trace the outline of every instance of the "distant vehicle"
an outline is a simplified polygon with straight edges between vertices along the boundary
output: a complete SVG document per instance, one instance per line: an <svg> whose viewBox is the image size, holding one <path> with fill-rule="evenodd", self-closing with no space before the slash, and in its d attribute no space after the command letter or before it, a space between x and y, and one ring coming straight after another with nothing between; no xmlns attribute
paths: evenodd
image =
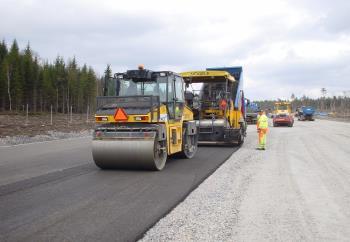
<svg viewBox="0 0 350 242"><path fill-rule="evenodd" d="M294 121L294 119L292 115L291 114L291 103L289 102L276 102L275 104L275 108L273 114L273 126L275 127L279 126L284 125L291 127L293 127Z"/></svg>
<svg viewBox="0 0 350 242"><path fill-rule="evenodd" d="M250 113L246 113L246 120L247 124L256 124L257 122L257 118L258 114L257 113L249 112Z"/></svg>
<svg viewBox="0 0 350 242"><path fill-rule="evenodd" d="M287 114L281 113L283 114L278 114L273 116L273 125L274 127L281 126L285 125L283 126L293 127L294 121L293 115Z"/></svg>
<svg viewBox="0 0 350 242"><path fill-rule="evenodd" d="M257 122L258 112L259 108L257 104L257 103L252 102L248 102L247 107L246 120L247 124L256 124Z"/></svg>
<svg viewBox="0 0 350 242"><path fill-rule="evenodd" d="M291 103L289 102L276 102L275 105L273 113L274 116L280 114L286 114L290 115L291 113Z"/></svg>
<svg viewBox="0 0 350 242"><path fill-rule="evenodd" d="M303 121L307 120L312 121L314 121L315 109L311 106L302 106L302 107L297 109L297 114L298 120Z"/></svg>
<svg viewBox="0 0 350 242"><path fill-rule="evenodd" d="M325 112L318 112L317 115L320 116L329 116L329 113Z"/></svg>

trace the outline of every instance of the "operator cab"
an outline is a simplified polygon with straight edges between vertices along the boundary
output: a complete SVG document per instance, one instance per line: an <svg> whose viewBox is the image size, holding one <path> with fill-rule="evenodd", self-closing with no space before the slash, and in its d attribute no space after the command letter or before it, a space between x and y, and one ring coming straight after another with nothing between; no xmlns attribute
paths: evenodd
<svg viewBox="0 0 350 242"><path fill-rule="evenodd" d="M181 76L173 72L167 71L153 71L141 68L137 70L129 70L124 73L116 73L112 79L108 80L105 87L104 96L117 97L124 97L132 102L137 97L151 98L154 105L158 106L161 104L167 105L168 115L170 119L181 119L183 112L185 103L184 90L184 82ZM140 101L140 98L136 99Z"/></svg>

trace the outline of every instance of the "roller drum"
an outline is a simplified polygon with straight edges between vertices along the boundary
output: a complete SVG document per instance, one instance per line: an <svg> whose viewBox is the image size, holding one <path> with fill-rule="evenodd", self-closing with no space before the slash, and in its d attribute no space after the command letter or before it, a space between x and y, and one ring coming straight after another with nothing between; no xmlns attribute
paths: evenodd
<svg viewBox="0 0 350 242"><path fill-rule="evenodd" d="M214 126L215 127L224 127L226 122L224 119L217 119L213 120L209 119L204 119L202 120L196 120L196 125L199 126L201 127L199 128L206 128Z"/></svg>
<svg viewBox="0 0 350 242"><path fill-rule="evenodd" d="M159 170L163 169L166 161L166 151L162 153L159 153L159 142L154 139L156 138L150 138L146 139L122 139L100 140L96 140L96 139L92 141L92 152L93 158L97 166L103 169L113 168L130 169L136 169Z"/></svg>

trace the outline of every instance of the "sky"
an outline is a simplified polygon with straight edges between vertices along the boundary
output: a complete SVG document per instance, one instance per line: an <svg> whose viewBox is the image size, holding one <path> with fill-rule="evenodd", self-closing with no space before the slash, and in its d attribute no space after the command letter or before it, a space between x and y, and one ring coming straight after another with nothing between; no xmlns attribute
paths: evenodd
<svg viewBox="0 0 350 242"><path fill-rule="evenodd" d="M289 99L293 93L298 97L305 95L311 97L321 97L321 88L326 88L328 96L350 94L350 0L246 0L242 1L230 0L207 1L203 0L150 0L144 1L126 0L0 0L0 37L9 44L16 38L22 50L29 41L31 46L43 60L54 61L58 54L66 59L76 56L79 64L88 63L102 76L107 64L111 65L113 72L121 72L134 68L143 63L148 70L169 70L177 72L195 70L203 70L208 67L242 66L246 96L252 100L275 99Z"/></svg>

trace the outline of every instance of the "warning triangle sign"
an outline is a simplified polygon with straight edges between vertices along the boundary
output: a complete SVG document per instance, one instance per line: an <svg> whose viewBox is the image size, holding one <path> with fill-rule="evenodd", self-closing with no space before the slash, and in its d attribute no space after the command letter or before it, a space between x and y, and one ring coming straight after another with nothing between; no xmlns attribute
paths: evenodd
<svg viewBox="0 0 350 242"><path fill-rule="evenodd" d="M115 121L127 121L128 119L128 117L124 110L125 109L119 108L117 108L115 112L114 117Z"/></svg>

